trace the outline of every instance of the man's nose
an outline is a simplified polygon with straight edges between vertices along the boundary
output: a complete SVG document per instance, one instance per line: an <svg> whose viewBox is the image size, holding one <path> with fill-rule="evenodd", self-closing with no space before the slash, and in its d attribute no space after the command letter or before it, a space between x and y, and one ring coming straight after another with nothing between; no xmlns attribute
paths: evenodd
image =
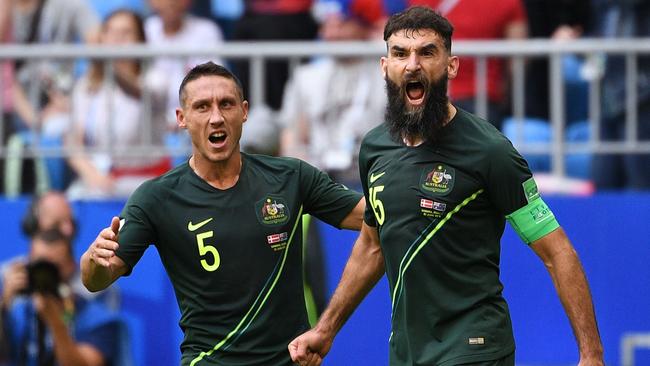
<svg viewBox="0 0 650 366"><path fill-rule="evenodd" d="M418 53L411 53L408 58L406 67L406 71L411 72L418 71L421 67L420 63L420 59L419 55L416 54Z"/></svg>
<svg viewBox="0 0 650 366"><path fill-rule="evenodd" d="M211 112L210 117L209 123L211 123L215 124L224 122L224 118L222 113L219 108L216 106L214 107L213 107Z"/></svg>

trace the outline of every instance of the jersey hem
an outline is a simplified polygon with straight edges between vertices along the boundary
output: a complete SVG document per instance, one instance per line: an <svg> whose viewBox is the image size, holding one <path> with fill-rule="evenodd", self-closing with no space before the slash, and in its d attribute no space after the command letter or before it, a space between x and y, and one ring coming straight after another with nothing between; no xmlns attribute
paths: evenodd
<svg viewBox="0 0 650 366"><path fill-rule="evenodd" d="M502 350L495 352L478 354L466 355L461 356L438 363L437 366L449 366L461 364L466 363L470 363L496 360L504 357L514 352L516 346L512 345L504 350Z"/></svg>

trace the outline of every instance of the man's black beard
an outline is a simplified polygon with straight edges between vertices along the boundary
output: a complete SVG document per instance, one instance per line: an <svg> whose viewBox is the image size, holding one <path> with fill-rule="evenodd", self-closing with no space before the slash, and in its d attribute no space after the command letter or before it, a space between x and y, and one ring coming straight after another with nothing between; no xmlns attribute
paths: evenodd
<svg viewBox="0 0 650 366"><path fill-rule="evenodd" d="M415 108L407 106L406 82L401 87L387 77L385 78L388 101L385 116L389 131L394 140L401 142L405 138L421 138L425 141L434 142L438 139L440 131L447 121L449 116L447 90L448 77L445 75L429 85L428 80L422 76L416 78L424 87L426 95L423 105Z"/></svg>

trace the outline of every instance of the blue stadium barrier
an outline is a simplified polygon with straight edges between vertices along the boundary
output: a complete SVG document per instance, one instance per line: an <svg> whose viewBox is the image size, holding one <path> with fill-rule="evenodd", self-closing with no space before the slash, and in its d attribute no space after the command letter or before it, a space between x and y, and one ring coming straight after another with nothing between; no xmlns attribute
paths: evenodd
<svg viewBox="0 0 650 366"><path fill-rule="evenodd" d="M650 305L650 267L648 263L650 255L650 193L611 193L585 198L545 197L572 240L581 258L591 286L608 365L619 365L619 345L622 335L627 332L650 332L650 317L646 316ZM508 228L503 236L501 277L505 287L504 294L510 305L517 345L516 358L519 365L558 365L577 364L577 350L570 327L546 270L534 253ZM116 281L122 294L122 306L131 335L133 354L137 365L177 365L180 358L179 347L182 337L178 324L179 314L173 291L154 247L145 253L131 276ZM337 366L387 365L390 301L385 276L364 301L339 334L324 365ZM79 220L79 233L75 242L75 254L79 257L101 229L109 224L111 216L119 214L123 201L75 202L73 207ZM330 296L334 290L356 237L356 232L335 229L321 223ZM27 239L22 236L19 227L20 218L27 208L28 199L20 198L14 200L0 199L0 219L4 224L2 235L4 242L0 249L0 261L25 252ZM650 351L638 351L636 355L638 365L650 365Z"/></svg>

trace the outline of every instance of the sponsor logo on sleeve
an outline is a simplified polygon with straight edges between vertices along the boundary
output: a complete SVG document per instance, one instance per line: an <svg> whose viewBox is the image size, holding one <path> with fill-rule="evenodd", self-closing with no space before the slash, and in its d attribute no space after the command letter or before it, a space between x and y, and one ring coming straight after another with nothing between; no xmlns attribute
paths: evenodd
<svg viewBox="0 0 650 366"><path fill-rule="evenodd" d="M539 193L536 183L533 177L530 178L522 183L523 190L528 203L529 203L540 196Z"/></svg>

